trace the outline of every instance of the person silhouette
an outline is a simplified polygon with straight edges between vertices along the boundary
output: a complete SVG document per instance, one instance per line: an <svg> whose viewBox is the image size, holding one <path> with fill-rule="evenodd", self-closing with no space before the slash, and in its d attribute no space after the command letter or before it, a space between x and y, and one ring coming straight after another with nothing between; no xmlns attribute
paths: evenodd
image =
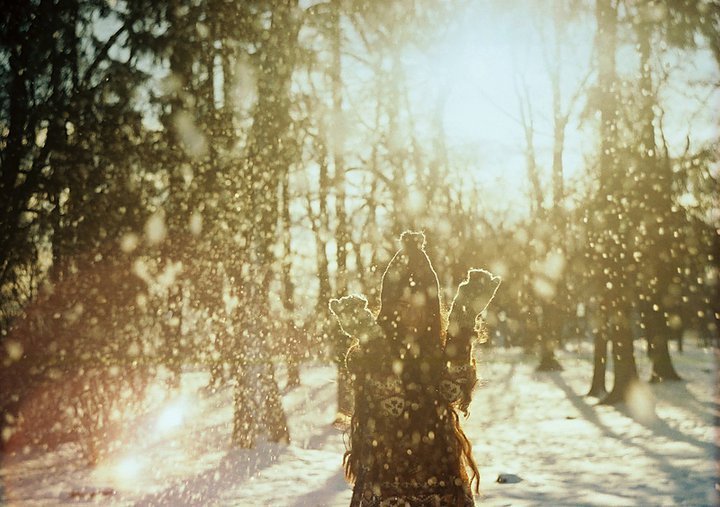
<svg viewBox="0 0 720 507"><path fill-rule="evenodd" d="M411 505L474 506L473 494L478 492L479 474L470 443L460 425L458 411L466 412L476 380L475 362L472 356L472 340L478 333L476 317L493 296L500 279L484 271L472 270L476 274L481 273L491 291L472 301L457 301L468 293L470 275L458 290L448 329L444 329L437 275L425 251L425 234L405 231L400 238L402 246L393 257L383 275L381 286L381 307L376 319L372 318L365 300L356 296L331 301L331 307L344 330L356 339L346 355L346 365L353 380L355 404L349 430L349 446L343 460L346 476L354 483L351 507Z"/></svg>

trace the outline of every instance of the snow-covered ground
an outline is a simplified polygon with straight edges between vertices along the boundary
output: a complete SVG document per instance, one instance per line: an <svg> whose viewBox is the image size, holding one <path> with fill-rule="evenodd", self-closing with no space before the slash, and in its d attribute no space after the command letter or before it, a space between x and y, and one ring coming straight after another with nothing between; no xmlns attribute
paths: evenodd
<svg viewBox="0 0 720 507"><path fill-rule="evenodd" d="M536 359L515 350L483 350L480 370L486 384L476 392L469 418L463 422L482 473L480 503L491 505L716 505L715 414L718 405L714 396L715 363L712 350L689 346L684 354L674 354L675 365L685 382L641 387L632 406L621 408L594 405L596 400L582 396L589 386L591 367L589 353L561 352L558 356L565 370L558 373L535 373ZM307 364L302 371L302 385L284 393L283 403L290 419L291 445L262 443L252 450L229 450L232 425L231 388L206 397L198 390L208 378L203 372L186 372L179 392L140 420L122 447L94 468L87 467L74 444L65 444L52 454L33 451L3 457L0 472L0 505L197 505L348 506L352 490L343 478L341 464L345 436L331 424L336 414L334 367ZM638 346L637 357L642 377L647 378L648 362ZM496 482L499 474L509 474L507 483Z"/></svg>

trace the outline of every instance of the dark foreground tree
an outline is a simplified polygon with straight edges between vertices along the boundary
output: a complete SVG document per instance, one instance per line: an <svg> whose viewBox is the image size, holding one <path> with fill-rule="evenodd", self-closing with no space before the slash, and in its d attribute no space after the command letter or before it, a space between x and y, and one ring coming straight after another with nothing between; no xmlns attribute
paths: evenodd
<svg viewBox="0 0 720 507"><path fill-rule="evenodd" d="M600 178L599 199L603 203L596 227L596 258L594 263L598 272L600 294L598 298L600 318L602 322L601 332L606 333L612 343L612 351L614 374L614 385L609 394L600 403L612 404L624 401L630 389L638 379L633 347L632 316L629 311L634 297L632 282L628 268L629 254L628 250L629 232L626 220L628 197L626 193L625 172L618 157L620 145L617 132L618 122L619 95L616 65L616 56L618 21L617 1L613 0L596 0L598 78L598 100L600 115ZM596 340L596 365L603 354L602 348L604 340ZM594 379L593 388L598 388L599 380Z"/></svg>

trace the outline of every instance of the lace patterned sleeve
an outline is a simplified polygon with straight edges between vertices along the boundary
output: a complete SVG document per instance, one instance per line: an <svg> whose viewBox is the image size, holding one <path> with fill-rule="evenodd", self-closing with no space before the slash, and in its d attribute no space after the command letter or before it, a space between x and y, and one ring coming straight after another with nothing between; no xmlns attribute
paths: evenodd
<svg viewBox="0 0 720 507"><path fill-rule="evenodd" d="M447 368L445 377L440 381L440 392L447 402L455 405L466 413L470 403L473 389L477 382L477 375L475 363L474 361L461 365L450 363Z"/></svg>

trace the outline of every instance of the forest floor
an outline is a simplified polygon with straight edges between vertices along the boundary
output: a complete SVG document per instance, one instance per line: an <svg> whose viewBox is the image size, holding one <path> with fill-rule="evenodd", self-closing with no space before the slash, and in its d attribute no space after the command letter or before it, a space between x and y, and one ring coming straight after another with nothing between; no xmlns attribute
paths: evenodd
<svg viewBox="0 0 720 507"><path fill-rule="evenodd" d="M582 396L589 386L592 356L586 351L562 351L557 355L564 369L555 373L536 373L536 360L517 349L483 350L479 362L484 385L476 391L469 418L463 422L481 472L479 503L486 505L716 505L718 429L715 424L718 407L715 391L715 362L712 351L688 344L685 353L673 353L674 363L684 382L640 386L634 403L622 407L596 406L597 400ZM232 389L228 387L208 396L200 389L209 377L203 372L185 372L180 389L154 410L142 417L121 448L94 467L87 466L76 444L68 443L49 453L32 450L0 457L0 504L23 506L44 505L109 505L348 506L352 488L344 481L341 463L346 435L332 425L336 410L335 368L318 363L303 366L301 387L284 391L283 404L288 415L292 444L259 443L255 449L228 449L232 427ZM648 362L639 345L635 353L642 378L648 378ZM507 482L496 481L502 473Z"/></svg>

